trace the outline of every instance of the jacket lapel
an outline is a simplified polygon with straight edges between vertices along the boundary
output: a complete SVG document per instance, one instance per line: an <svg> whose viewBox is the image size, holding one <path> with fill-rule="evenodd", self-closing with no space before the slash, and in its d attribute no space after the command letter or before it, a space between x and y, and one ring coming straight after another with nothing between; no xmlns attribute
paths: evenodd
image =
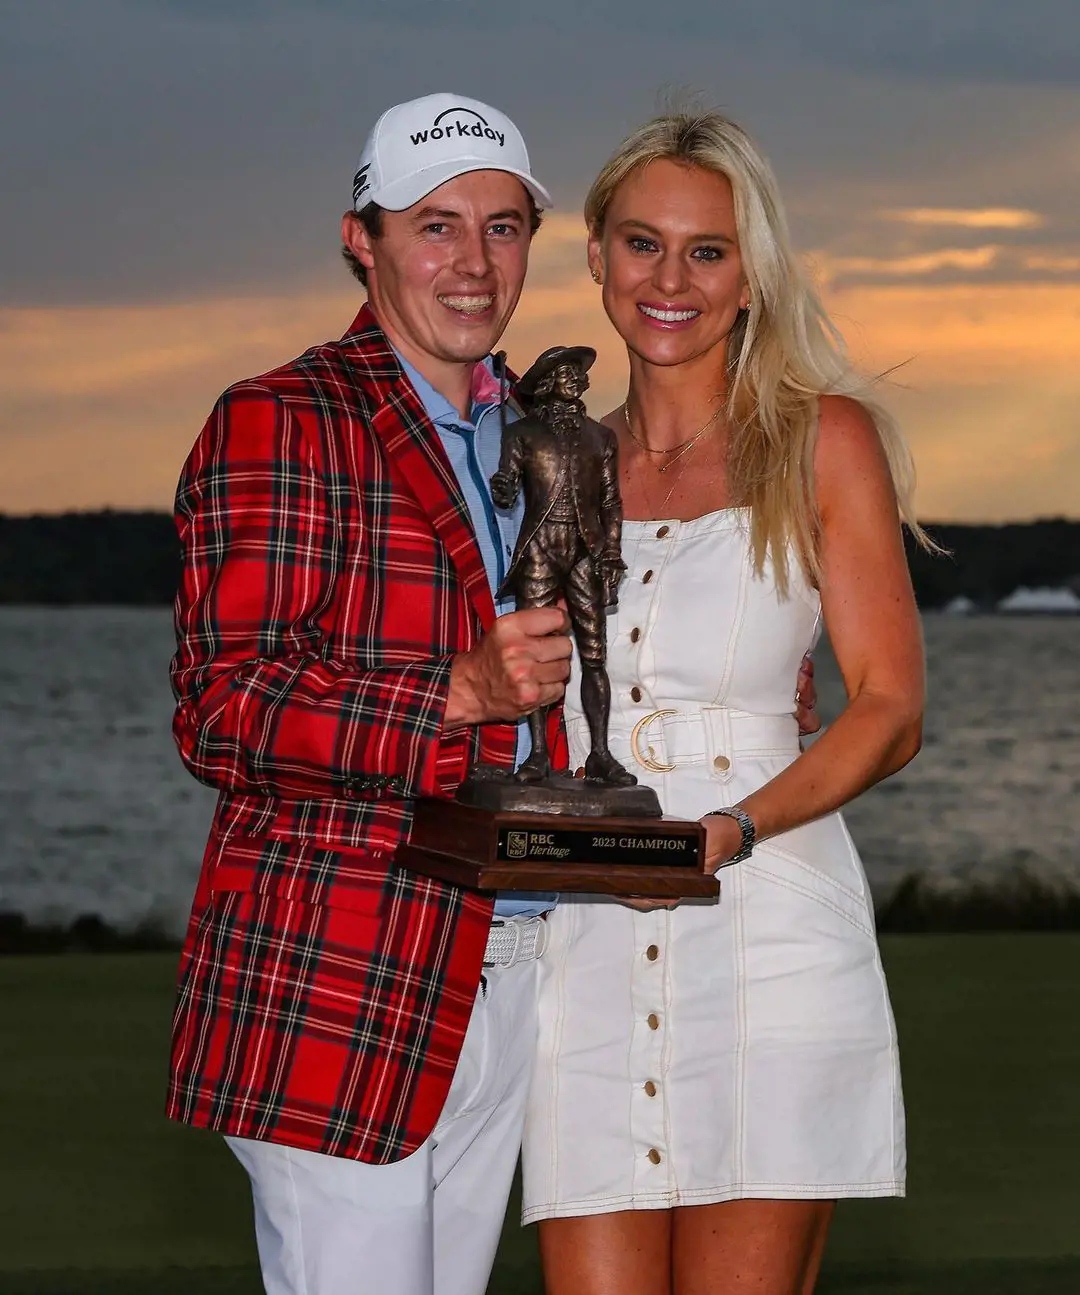
<svg viewBox="0 0 1080 1295"><path fill-rule="evenodd" d="M376 394L377 406L371 420L373 430L428 517L439 540L444 545L460 577L466 595L479 617L482 630L490 629L496 614L482 557L476 541L468 508L434 427L366 304L343 341L345 353L365 385Z"/></svg>

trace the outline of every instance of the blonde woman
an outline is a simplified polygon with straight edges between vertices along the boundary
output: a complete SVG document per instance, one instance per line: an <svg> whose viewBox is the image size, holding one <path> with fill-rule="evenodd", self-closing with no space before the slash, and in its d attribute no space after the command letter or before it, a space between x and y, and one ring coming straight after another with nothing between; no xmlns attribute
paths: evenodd
<svg viewBox="0 0 1080 1295"><path fill-rule="evenodd" d="M924 692L921 635L902 545L901 518L912 524L909 460L890 421L863 397L836 335L791 249L775 181L756 145L727 118L707 113L659 117L630 137L601 172L587 199L588 258L608 315L629 349L628 397L604 420L619 436L626 572L608 632L614 754L657 790L667 814L704 819L710 868L726 868L718 904L642 905L565 898L551 918L542 974L540 1043L525 1145L525 1220L539 1220L548 1295L802 1295L813 1290L835 1199L902 1195L906 1158L897 1044L863 869L837 810L909 761L919 749ZM789 683L824 625L847 686L847 707L815 745L800 753ZM572 684L566 714L574 764L588 751L588 729Z"/></svg>

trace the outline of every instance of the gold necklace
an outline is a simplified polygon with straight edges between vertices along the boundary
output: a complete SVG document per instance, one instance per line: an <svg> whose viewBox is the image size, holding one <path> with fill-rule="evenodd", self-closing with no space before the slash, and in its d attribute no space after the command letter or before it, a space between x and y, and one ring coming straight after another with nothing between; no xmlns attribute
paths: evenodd
<svg viewBox="0 0 1080 1295"><path fill-rule="evenodd" d="M691 437L675 446L659 449L650 446L634 432L629 415L629 397L623 403L624 420L631 439L647 453L672 456L665 463L656 465L658 473L664 474L696 444L713 425L723 412L723 404L719 406L704 424Z"/></svg>
<svg viewBox="0 0 1080 1295"><path fill-rule="evenodd" d="M647 480L643 475L641 483L645 498L654 519L663 519L667 515L665 511L676 489L679 485L684 474L680 472L676 477L664 496L661 505L657 507L651 495ZM668 464L659 471L665 471ZM678 457L682 459L682 453Z"/></svg>

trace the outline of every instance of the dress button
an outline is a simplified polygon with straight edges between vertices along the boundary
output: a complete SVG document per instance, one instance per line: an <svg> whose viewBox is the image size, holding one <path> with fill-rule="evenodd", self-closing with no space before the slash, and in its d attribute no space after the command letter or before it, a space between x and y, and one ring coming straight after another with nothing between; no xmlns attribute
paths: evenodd
<svg viewBox="0 0 1080 1295"><path fill-rule="evenodd" d="M650 1029L654 1031L658 1029L660 1024L658 1016L654 1013L650 1013L647 1019L647 1023Z"/></svg>
<svg viewBox="0 0 1080 1295"><path fill-rule="evenodd" d="M631 630L629 637L632 643L637 643L641 636L641 632L640 628L636 627Z"/></svg>
<svg viewBox="0 0 1080 1295"><path fill-rule="evenodd" d="M653 944L646 949L646 958L650 961L656 961L659 955L659 950L657 945Z"/></svg>
<svg viewBox="0 0 1080 1295"><path fill-rule="evenodd" d="M661 1154L656 1148L651 1148L648 1153L648 1158L652 1164L659 1165L662 1159Z"/></svg>
<svg viewBox="0 0 1080 1295"><path fill-rule="evenodd" d="M641 581L645 584L648 584L652 579L654 573L652 569L648 569L644 574Z"/></svg>
<svg viewBox="0 0 1080 1295"><path fill-rule="evenodd" d="M716 770L723 772L729 770L731 766L731 762L729 758L723 755L717 755L714 759L713 763Z"/></svg>
<svg viewBox="0 0 1080 1295"><path fill-rule="evenodd" d="M657 1093L657 1086L653 1081L649 1080L644 1085L644 1090L647 1096L651 1097L655 1097Z"/></svg>
<svg viewBox="0 0 1080 1295"><path fill-rule="evenodd" d="M631 699L636 703L641 701L642 696L642 692L639 686L634 686L630 692Z"/></svg>
<svg viewBox="0 0 1080 1295"><path fill-rule="evenodd" d="M667 525L663 525L656 531L656 538L665 538L669 533L671 528Z"/></svg>

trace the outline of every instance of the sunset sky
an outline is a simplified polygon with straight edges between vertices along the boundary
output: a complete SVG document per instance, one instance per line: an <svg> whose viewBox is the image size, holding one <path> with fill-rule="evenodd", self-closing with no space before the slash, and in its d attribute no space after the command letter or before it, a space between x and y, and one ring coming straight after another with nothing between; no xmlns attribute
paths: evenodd
<svg viewBox="0 0 1080 1295"><path fill-rule="evenodd" d="M0 0L0 229L0 512L169 506L181 462L219 390L346 329L362 297L339 260L337 229L365 133L390 102L440 89L471 95L503 107L524 131L535 169L559 204L536 239L525 297L505 342L519 367L553 342L591 342L600 352L589 404L598 413L622 399L626 366L585 268L581 203L590 179L622 135L660 107L663 93L686 89L729 112L757 137L777 168L796 236L858 363L870 373L895 369L881 394L901 418L917 459L920 515L935 520L1000 520L1080 514L1080 6L1073 0L758 0L737 4L714 0L548 0L542 5L450 0Z"/></svg>

